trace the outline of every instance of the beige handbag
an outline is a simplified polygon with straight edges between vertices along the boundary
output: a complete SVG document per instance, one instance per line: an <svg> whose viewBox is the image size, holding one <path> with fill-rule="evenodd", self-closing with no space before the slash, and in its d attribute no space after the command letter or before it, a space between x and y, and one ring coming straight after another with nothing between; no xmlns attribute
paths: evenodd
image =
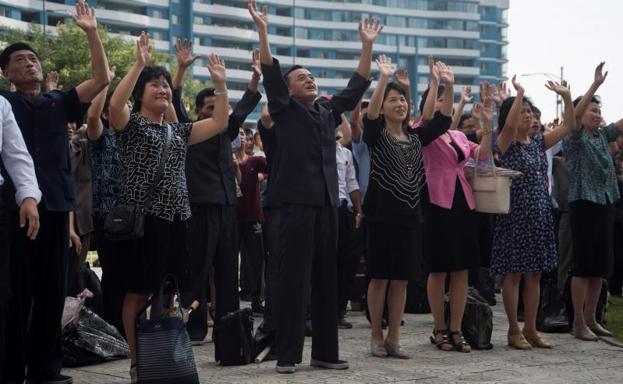
<svg viewBox="0 0 623 384"><path fill-rule="evenodd" d="M491 167L484 167L479 166L479 155L477 150L475 165L473 175L471 179L471 185L476 207L475 210L479 212L497 214L507 214L510 209L510 193L511 175L508 173L501 174L495 165Z"/></svg>

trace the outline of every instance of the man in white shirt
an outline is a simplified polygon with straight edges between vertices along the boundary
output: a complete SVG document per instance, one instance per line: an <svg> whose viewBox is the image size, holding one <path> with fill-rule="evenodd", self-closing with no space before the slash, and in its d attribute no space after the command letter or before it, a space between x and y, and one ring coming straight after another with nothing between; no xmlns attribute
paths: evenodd
<svg viewBox="0 0 623 384"><path fill-rule="evenodd" d="M338 249L337 253L338 267L338 328L345 329L353 328L351 324L345 320L345 312L358 262L356 253L352 252L351 243L353 231L353 225L358 228L362 219L361 196L351 151L336 141L336 158L338 178L339 203L338 212Z"/></svg>
<svg viewBox="0 0 623 384"><path fill-rule="evenodd" d="M28 225L27 236L31 239L35 239L39 229L39 216L37 206L41 198L41 193L38 186L32 159L27 149L9 103L5 98L0 96L0 155L3 167L11 178L16 189L15 200L20 209L19 214L20 219L19 223L22 228ZM9 291L9 265L8 232L7 213L1 198L0 192L0 378L2 377L4 356L4 332L6 321ZM0 191L5 181L0 173Z"/></svg>

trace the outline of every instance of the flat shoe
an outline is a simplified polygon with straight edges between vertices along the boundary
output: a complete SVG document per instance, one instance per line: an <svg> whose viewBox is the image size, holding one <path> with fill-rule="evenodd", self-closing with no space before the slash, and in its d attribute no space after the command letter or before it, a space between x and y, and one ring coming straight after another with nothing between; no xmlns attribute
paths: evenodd
<svg viewBox="0 0 623 384"><path fill-rule="evenodd" d="M383 341L376 341L372 340L371 343L371 354L376 357L387 357L388 353L386 349Z"/></svg>
<svg viewBox="0 0 623 384"><path fill-rule="evenodd" d="M598 323L597 323L593 325L589 325L588 328L597 336L599 336L612 337L613 335L610 331L604 328Z"/></svg>
<svg viewBox="0 0 623 384"><path fill-rule="evenodd" d="M391 357L393 357L401 359L408 359L412 358L408 355L406 353L399 344L393 344L385 340L385 349L387 350L387 354Z"/></svg>
<svg viewBox="0 0 623 384"><path fill-rule="evenodd" d="M598 341L599 339L587 326L584 327L580 329L574 327L572 333L573 334L575 338L586 341Z"/></svg>
<svg viewBox="0 0 623 384"><path fill-rule="evenodd" d="M531 350L532 348L531 344L528 342L522 333L517 333L519 334L512 335L508 335L507 340L508 338L508 345L516 349L523 350Z"/></svg>
<svg viewBox="0 0 623 384"><path fill-rule="evenodd" d="M532 347L548 349L552 348L552 344L547 341L543 339L541 335L537 333L535 335L531 335L524 333L523 334L525 338Z"/></svg>

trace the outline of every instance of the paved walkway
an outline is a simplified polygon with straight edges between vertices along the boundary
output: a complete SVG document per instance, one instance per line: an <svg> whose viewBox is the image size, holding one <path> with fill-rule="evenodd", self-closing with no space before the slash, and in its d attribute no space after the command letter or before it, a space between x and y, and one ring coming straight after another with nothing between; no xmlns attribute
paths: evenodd
<svg viewBox="0 0 623 384"><path fill-rule="evenodd" d="M494 331L492 340L494 348L488 351L474 351L469 354L439 351L427 341L432 328L431 315L406 315L406 324L402 329L403 346L414 357L407 361L388 358L374 358L369 353L369 327L362 313L350 313L348 319L355 324L352 330L340 330L341 357L350 361L350 369L345 371L330 371L311 368L306 364L299 366L295 375L281 375L274 372L275 361L238 367L220 367L214 363L214 348L212 342L194 348L201 383L307 383L311 384L334 383L482 383L616 383L623 384L623 349L603 342L581 342L566 334L551 334L546 337L556 345L553 350L516 351L506 346L506 322L502 305L494 306ZM128 383L129 360L64 371L74 377L75 383ZM311 340L307 337L305 345L304 362L309 361Z"/></svg>

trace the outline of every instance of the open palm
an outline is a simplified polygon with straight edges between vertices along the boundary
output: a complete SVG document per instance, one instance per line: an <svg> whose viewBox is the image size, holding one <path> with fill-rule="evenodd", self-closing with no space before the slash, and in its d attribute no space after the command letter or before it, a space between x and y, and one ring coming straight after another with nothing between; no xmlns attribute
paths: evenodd
<svg viewBox="0 0 623 384"><path fill-rule="evenodd" d="M384 26L381 26L379 21L371 18L367 18L359 24L359 32L362 42L367 43L373 43L382 30Z"/></svg>
<svg viewBox="0 0 623 384"><path fill-rule="evenodd" d="M90 30L95 30L97 27L97 22L95 16L94 9L90 7L86 2L78 1L75 6L75 13L71 15L74 21L81 29L85 31Z"/></svg>
<svg viewBox="0 0 623 384"><path fill-rule="evenodd" d="M267 28L268 22L268 11L267 6L263 6L261 13L257 9L257 5L255 0L249 0L247 4L249 12L251 16L257 27L263 29Z"/></svg>
<svg viewBox="0 0 623 384"><path fill-rule="evenodd" d="M226 81L226 70L223 59L217 55L213 53L208 58L208 62L207 67L211 77L213 83L223 85Z"/></svg>
<svg viewBox="0 0 623 384"><path fill-rule="evenodd" d="M380 55L376 60L377 66L380 73L381 77L389 78L394 74L395 68L391 61L391 58L384 55Z"/></svg>

